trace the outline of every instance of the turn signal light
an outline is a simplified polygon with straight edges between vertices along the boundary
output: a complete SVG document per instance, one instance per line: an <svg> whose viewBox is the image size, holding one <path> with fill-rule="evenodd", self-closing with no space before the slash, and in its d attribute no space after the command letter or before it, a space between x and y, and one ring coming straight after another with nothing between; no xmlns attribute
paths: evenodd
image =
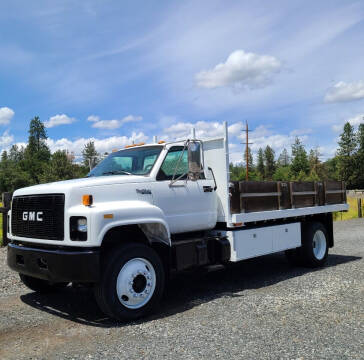
<svg viewBox="0 0 364 360"><path fill-rule="evenodd" d="M161 140L157 142L159 143L157 144L164 144L166 142L162 140Z"/></svg>
<svg viewBox="0 0 364 360"><path fill-rule="evenodd" d="M82 200L83 205L86 206L91 206L93 202L93 198L92 195L83 195Z"/></svg>

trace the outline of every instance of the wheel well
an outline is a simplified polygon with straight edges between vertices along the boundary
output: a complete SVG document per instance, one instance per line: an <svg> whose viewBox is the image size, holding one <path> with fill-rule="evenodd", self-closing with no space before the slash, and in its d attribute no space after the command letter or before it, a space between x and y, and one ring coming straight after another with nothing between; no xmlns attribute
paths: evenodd
<svg viewBox="0 0 364 360"><path fill-rule="evenodd" d="M160 257L165 267L166 274L168 274L169 264L170 264L171 250L170 246L165 243L161 241L150 241L145 234L138 225L123 225L125 226L120 226L110 229L105 235L101 247L101 254L103 254L110 251L121 244L128 242L129 243L140 243L149 246L155 250Z"/></svg>

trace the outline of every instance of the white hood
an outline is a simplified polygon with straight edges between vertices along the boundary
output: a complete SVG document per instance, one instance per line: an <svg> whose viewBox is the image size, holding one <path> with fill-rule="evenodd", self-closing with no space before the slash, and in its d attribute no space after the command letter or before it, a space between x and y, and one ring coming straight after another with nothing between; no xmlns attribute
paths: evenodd
<svg viewBox="0 0 364 360"><path fill-rule="evenodd" d="M69 192L72 189L76 188L80 189L86 187L100 186L107 185L133 183L147 183L153 181L152 177L147 176L125 175L111 175L107 176L101 176L61 181L44 184L37 185L19 189L15 191L13 196L26 195L38 194L61 193Z"/></svg>

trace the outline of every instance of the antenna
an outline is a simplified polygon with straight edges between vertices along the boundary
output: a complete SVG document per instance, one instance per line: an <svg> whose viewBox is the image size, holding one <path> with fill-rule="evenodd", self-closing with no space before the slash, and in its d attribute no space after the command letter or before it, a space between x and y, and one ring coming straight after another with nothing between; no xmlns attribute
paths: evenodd
<svg viewBox="0 0 364 360"><path fill-rule="evenodd" d="M246 134L246 142L241 144L245 144L246 145L245 150L246 154L246 181L250 180L249 179L249 145L254 143L249 143L249 135L248 135L251 130L250 131L248 127L248 123L246 120L246 129L244 130Z"/></svg>

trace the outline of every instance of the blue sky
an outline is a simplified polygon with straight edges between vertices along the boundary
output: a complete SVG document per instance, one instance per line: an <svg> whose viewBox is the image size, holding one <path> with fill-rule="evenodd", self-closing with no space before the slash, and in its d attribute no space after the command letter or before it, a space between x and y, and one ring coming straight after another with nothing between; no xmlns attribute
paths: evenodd
<svg viewBox="0 0 364 360"><path fill-rule="evenodd" d="M79 155L87 139L94 138L97 149L102 153L135 141L151 141L154 134L161 139L176 139L188 134L192 126L196 127L198 136L209 137L221 134L223 120L230 124L231 156L235 162L242 158L242 124L249 120L254 153L260 146L272 145L278 155L283 147L290 147L295 136L300 136L308 148L319 146L324 160L334 154L338 134L346 120L357 126L364 118L364 1L229 1L109 1L15 1L0 2L0 149L7 149L11 144L26 142L29 120L37 115L47 124L50 148L54 150L66 148Z"/></svg>

